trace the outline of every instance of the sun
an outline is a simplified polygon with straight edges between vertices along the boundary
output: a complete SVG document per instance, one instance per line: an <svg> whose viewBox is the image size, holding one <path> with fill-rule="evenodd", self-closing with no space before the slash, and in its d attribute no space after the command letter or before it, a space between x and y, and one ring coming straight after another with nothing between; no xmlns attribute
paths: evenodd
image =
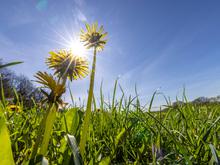
<svg viewBox="0 0 220 165"><path fill-rule="evenodd" d="M61 49L71 50L74 55L76 56L85 57L83 58L88 58L88 56L91 52L87 49L86 48L82 42L80 40L79 34L74 32L75 30L72 29L72 30L65 27L63 29L58 31L55 29L51 29L54 33L54 37L56 38L49 39L55 42L61 46Z"/></svg>
<svg viewBox="0 0 220 165"><path fill-rule="evenodd" d="M72 39L69 41L68 42L66 46L68 50L69 48L73 53L75 55L83 57L87 57L86 56L88 53L88 51L80 41L81 40L74 38L76 39Z"/></svg>

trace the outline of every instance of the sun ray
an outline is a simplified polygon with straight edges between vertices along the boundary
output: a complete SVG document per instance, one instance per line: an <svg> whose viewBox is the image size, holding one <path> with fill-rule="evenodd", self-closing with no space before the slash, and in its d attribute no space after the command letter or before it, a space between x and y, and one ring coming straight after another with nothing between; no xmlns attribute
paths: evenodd
<svg viewBox="0 0 220 165"><path fill-rule="evenodd" d="M63 49L71 50L73 54L79 56L88 58L88 56L90 53L90 51L84 47L83 43L79 41L81 40L80 39L79 34L75 33L73 28L68 29L66 26L62 28L64 29L59 31L58 31L55 29L51 29L54 34L55 38L54 39L50 38L47 38L50 40L60 45L62 50Z"/></svg>

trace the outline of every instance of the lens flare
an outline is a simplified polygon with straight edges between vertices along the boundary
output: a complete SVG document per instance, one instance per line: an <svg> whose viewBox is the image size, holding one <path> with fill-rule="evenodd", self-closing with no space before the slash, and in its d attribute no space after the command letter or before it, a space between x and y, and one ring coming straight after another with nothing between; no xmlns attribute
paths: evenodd
<svg viewBox="0 0 220 165"><path fill-rule="evenodd" d="M87 49L86 49L80 41L79 39L72 39L69 41L68 42L66 46L68 50L69 48L73 53L75 55L85 57L88 53Z"/></svg>
<svg viewBox="0 0 220 165"><path fill-rule="evenodd" d="M54 34L53 37L48 37L48 39L58 44L59 45L59 49L70 50L71 50L74 55L77 56L83 57L85 58L89 58L89 54L91 54L91 51L87 49L86 48L82 42L80 40L80 35L74 31L76 30L68 27L74 27L72 26L65 26L65 23L62 29L62 27L58 30L54 29L56 28L51 28L51 30Z"/></svg>

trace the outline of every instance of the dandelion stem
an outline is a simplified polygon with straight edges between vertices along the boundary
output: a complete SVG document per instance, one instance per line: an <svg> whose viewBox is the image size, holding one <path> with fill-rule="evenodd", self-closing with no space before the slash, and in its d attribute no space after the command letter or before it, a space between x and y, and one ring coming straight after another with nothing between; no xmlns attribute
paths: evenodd
<svg viewBox="0 0 220 165"><path fill-rule="evenodd" d="M95 73L96 65L96 47L94 47L94 52L93 61L92 70L90 78L90 83L88 97L86 111L83 123L82 130L82 135L80 141L80 148L81 154L84 158L85 148L86 142L89 129L89 120L91 115L92 107L93 92L94 86Z"/></svg>
<svg viewBox="0 0 220 165"><path fill-rule="evenodd" d="M40 144L41 144L43 136L43 134L45 130L45 128L47 117L52 106L53 105L49 105L49 106L45 114L44 115L39 127L37 134L37 136L38 136L34 145L33 150L31 154L31 159L34 159L37 154L38 149Z"/></svg>
<svg viewBox="0 0 220 165"><path fill-rule="evenodd" d="M56 107L57 106L53 105L48 114L46 121L45 129L44 132L43 139L40 150L40 155L44 155L45 157L47 150L50 138L50 135L52 131L54 122L56 118Z"/></svg>

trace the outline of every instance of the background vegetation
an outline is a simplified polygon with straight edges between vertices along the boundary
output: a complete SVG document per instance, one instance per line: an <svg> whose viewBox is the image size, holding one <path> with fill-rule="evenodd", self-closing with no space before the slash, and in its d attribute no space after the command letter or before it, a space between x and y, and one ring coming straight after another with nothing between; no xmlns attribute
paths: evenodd
<svg viewBox="0 0 220 165"><path fill-rule="evenodd" d="M180 104L176 103L174 108L169 102L165 111L157 112L150 112L151 104L143 108L139 103L138 96L125 98L122 91L122 97L118 100L111 99L111 102L104 102L105 99L100 88L100 100L93 101L93 111L90 118L89 133L88 139L86 144L85 157L82 161L77 145L80 143L80 135L83 121L84 107L70 107L66 109L60 109L53 127L53 131L45 159L51 164L70 164L75 162L89 164L115 164L119 163L126 164L140 163L144 164L148 163L159 164L213 164L219 162L218 156L220 149L220 127L219 123L220 117L220 106L217 104L196 104L186 103L188 100L183 100L186 104ZM14 160L15 164L20 164L29 163L33 145L36 141L39 124L45 112L43 108L36 105L30 109L24 109L19 112L7 110L7 102L1 102L1 113L5 111L7 118L7 124L9 132Z"/></svg>
<svg viewBox="0 0 220 165"><path fill-rule="evenodd" d="M22 75L17 75L9 69L5 67L4 68L0 68L0 73L1 77L0 86L3 88L4 92L4 97L8 99L7 100L14 104L16 104L17 101L23 102L25 107L23 108L30 108L34 106L33 101L33 99L36 103L41 101L43 97L43 96L39 89L35 87L31 81L26 76ZM0 61L0 67L3 63L3 61L1 58ZM18 97L18 99L15 95L15 90ZM2 95L0 95L0 100L2 100Z"/></svg>

